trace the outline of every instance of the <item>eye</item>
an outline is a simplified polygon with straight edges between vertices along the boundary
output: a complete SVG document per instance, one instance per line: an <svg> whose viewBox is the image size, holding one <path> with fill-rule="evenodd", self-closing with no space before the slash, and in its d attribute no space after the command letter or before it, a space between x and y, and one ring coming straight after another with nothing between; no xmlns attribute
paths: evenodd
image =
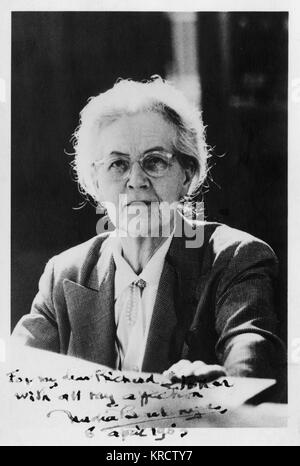
<svg viewBox="0 0 300 466"><path fill-rule="evenodd" d="M169 164L169 162L166 158L161 155L156 155L152 154L147 156L144 160L144 164L147 170L163 170L167 168Z"/></svg>
<svg viewBox="0 0 300 466"><path fill-rule="evenodd" d="M109 163L108 170L113 171L119 171L117 172L125 171L127 170L129 166L129 162L127 160L121 159L116 159Z"/></svg>

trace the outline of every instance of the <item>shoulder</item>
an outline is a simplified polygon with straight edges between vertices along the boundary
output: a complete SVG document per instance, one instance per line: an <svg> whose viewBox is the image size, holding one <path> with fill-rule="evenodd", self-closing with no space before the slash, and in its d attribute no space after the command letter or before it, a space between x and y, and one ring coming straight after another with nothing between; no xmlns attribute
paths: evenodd
<svg viewBox="0 0 300 466"><path fill-rule="evenodd" d="M261 250L267 250L272 252L271 248L266 242L259 238L253 235L241 230L231 227L227 225L218 223L206 222L206 226L207 234L208 241L215 250L217 254L226 249L231 248L237 249L247 247L252 247L257 248Z"/></svg>
<svg viewBox="0 0 300 466"><path fill-rule="evenodd" d="M200 248L202 257L205 256L211 265L220 263L226 265L232 261L236 262L241 261L245 263L250 262L255 262L263 260L269 260L277 262L276 256L273 250L269 244L253 235L246 232L221 223L204 221L194 221L186 220L191 228L197 232L201 232L202 243Z"/></svg>
<svg viewBox="0 0 300 466"><path fill-rule="evenodd" d="M101 252L101 248L104 242L109 237L108 233L103 233L92 238L85 242L65 250L51 258L48 262L46 269L51 268L55 277L60 278L68 278L72 280L78 281L79 278L88 274L93 268L98 261Z"/></svg>
<svg viewBox="0 0 300 466"><path fill-rule="evenodd" d="M210 222L203 222L205 245L205 249L214 265L220 265L224 267L231 266L232 268L245 269L250 266L263 263L269 265L276 270L277 266L277 258L275 253L269 244L253 235L235 228L223 224Z"/></svg>

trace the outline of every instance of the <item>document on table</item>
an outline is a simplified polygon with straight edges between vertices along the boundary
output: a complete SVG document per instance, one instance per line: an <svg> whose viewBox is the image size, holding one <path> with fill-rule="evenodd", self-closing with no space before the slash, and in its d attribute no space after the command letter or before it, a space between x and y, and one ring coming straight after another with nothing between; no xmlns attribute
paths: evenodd
<svg viewBox="0 0 300 466"><path fill-rule="evenodd" d="M165 377L160 374L115 371L107 367L76 358L27 347L17 347L15 345L7 350L6 360L0 363L0 439L7 439L14 435L21 444L34 444L34 440L42 437L51 443L51 438L55 443L63 436L67 444L85 443L95 438L117 439L140 438L155 434L164 436L172 432L182 437L187 434L189 427L213 426L217 427L221 418L224 425L224 418L252 397L274 384L275 380L229 377L224 377L209 383L198 382L190 383L183 379L181 383L173 384Z"/></svg>

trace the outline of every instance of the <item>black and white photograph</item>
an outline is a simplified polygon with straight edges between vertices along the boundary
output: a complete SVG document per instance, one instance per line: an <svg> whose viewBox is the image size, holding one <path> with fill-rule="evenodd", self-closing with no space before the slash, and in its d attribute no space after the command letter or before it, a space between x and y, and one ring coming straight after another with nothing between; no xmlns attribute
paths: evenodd
<svg viewBox="0 0 300 466"><path fill-rule="evenodd" d="M1 161L3 185L3 251L0 348L1 398L0 445L60 445L109 446L104 460L179 460L190 460L194 452L187 446L208 445L300 445L300 409L296 394L299 387L300 341L297 274L298 255L297 236L297 193L290 195L291 186L297 189L297 167L293 158L300 101L300 71L297 79L295 36L297 30L295 2L263 2L256 8L245 1L231 3L163 2L139 6L134 2L121 7L105 2L13 2L4 8L2 36L9 42L3 49L4 62L0 90L6 153ZM169 447L159 459L152 450L142 454L138 446ZM126 459L121 447L131 447Z"/></svg>

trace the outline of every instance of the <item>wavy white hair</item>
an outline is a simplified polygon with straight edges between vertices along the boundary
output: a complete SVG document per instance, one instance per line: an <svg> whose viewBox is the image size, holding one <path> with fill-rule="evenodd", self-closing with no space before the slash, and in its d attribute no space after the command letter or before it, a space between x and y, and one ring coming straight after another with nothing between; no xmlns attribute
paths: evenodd
<svg viewBox="0 0 300 466"><path fill-rule="evenodd" d="M80 192L89 196L97 202L97 191L92 164L100 156L96 152L96 139L101 129L125 115L132 115L144 112L155 112L160 114L171 124L175 127L177 136L172 149L179 155L178 160L180 164L193 163L195 173L186 199L195 199L207 175L207 160L209 156L209 149L206 143L205 134L205 129L200 111L186 99L184 95L171 84L158 76L154 76L148 81L139 82L128 79L121 79L109 90L89 99L87 104L80 113L80 123L72 138L75 158L72 164L79 187Z"/></svg>

